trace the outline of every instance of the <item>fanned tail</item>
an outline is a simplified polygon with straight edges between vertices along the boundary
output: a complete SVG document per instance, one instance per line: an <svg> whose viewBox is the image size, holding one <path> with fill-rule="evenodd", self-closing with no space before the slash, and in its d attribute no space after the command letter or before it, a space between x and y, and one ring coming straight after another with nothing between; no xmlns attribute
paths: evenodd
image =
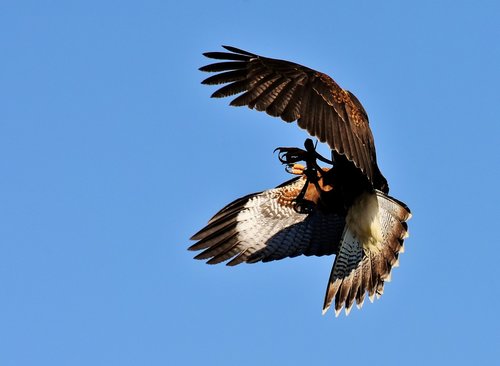
<svg viewBox="0 0 500 366"><path fill-rule="evenodd" d="M375 296L380 297L383 293L384 283L390 281L391 270L398 265L398 255L404 251L403 242L408 235L406 222L411 216L410 210L405 204L379 191L376 191L378 210L376 217L380 229L381 239L374 245L366 245L354 234L354 230L348 225L345 227L340 244L339 251L335 259L328 283L323 309L323 315L327 311L335 298L335 313L337 317L344 306L348 315L355 301L359 309L363 304L366 292L372 302Z"/></svg>

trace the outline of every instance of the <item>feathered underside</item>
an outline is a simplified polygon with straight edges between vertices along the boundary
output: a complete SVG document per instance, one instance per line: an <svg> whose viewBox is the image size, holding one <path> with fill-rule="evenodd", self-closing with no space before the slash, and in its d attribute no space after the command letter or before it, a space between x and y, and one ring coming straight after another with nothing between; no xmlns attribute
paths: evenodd
<svg viewBox="0 0 500 366"><path fill-rule="evenodd" d="M407 227L405 222L410 216L408 208L400 202L379 191L376 192L377 211L376 215L377 225L380 230L380 242L373 247L364 246L363 242L353 234L354 229L346 223L346 217L336 213L326 213L316 205L307 213L298 213L293 206L293 202L306 183L306 178L300 177L287 182L277 188L245 196L233 202L222 209L208 222L207 226L194 235L192 239L197 241L189 250L204 250L194 258L208 260L207 263L212 264L228 261L227 265L233 266L243 262L252 263L260 261L264 262L302 255L337 255L330 278L323 311L327 311L334 298L336 315L344 306L348 314L355 300L361 307L366 291L371 297L382 294L384 282L388 281L392 267L397 265L399 253L403 251L403 241L407 234Z"/></svg>
<svg viewBox="0 0 500 366"><path fill-rule="evenodd" d="M210 52L203 54L209 58L221 61L201 67L201 71L218 73L202 81L203 84L214 85L227 84L212 94L212 97L221 98L239 94L230 104L234 106L247 106L280 118L287 122L297 121L299 126L307 130L309 134L328 144L330 148L347 157L358 168L363 172L376 189L382 189L380 181L384 181L377 166L373 137L368 122L368 117L362 105L352 93L343 89L331 78L327 75L296 63L264 57L229 46L223 46L228 52Z"/></svg>
<svg viewBox="0 0 500 366"><path fill-rule="evenodd" d="M208 222L207 226L194 235L191 239L199 241L188 249L193 250L205 250L194 258L199 259L208 259L209 265L231 260L226 264L231 266L244 262L252 263L260 261L266 262L301 255L329 255L335 253L345 222L345 218L335 214L326 214L316 210L308 214L299 213L293 208L294 201L306 182L304 176L285 183L277 188L245 196L233 202L222 209Z"/></svg>

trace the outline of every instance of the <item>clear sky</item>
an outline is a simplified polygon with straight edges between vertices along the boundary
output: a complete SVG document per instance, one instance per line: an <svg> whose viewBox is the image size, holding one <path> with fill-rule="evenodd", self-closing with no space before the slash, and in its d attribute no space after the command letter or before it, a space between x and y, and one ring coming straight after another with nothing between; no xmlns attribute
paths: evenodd
<svg viewBox="0 0 500 366"><path fill-rule="evenodd" d="M500 349L498 237L500 158L500 3L496 1L274 1L262 0L204 1L1 1L0 9L0 366L48 365L330 365L482 365L498 363ZM297 127L245 108L229 108L227 100L210 100L213 89L199 84L206 75L196 70L207 62L200 53L219 49L223 43L272 57L291 60L325 72L360 98L370 116L380 167L391 185L391 194L408 204L413 213L405 251L381 299L339 317L321 315L323 296L333 257L295 259L235 267L211 266L192 259L189 239L219 208L239 196L274 186L289 178L273 153L276 146L301 146L307 134Z"/></svg>

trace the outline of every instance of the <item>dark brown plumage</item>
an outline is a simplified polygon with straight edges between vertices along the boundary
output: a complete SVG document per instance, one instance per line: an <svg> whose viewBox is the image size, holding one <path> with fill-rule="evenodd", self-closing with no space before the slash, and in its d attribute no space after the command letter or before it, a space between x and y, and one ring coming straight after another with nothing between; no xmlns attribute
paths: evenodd
<svg viewBox="0 0 500 366"><path fill-rule="evenodd" d="M194 258L207 260L210 265L227 261L229 265L270 261L301 255L336 255L326 292L323 311L327 310L334 300L336 315L344 306L348 314L355 301L361 307L367 291L371 299L382 294L384 283L390 279L391 269L396 266L407 234L406 222L411 215L407 205L387 195L389 186L378 168L373 137L365 110L353 94L341 88L327 75L291 62L264 57L232 47L224 46L228 52L208 52L205 56L219 61L199 69L216 74L204 80L204 84L213 85L226 84L213 93L212 97L225 97L239 94L230 104L236 106L247 106L280 118L287 122L295 121L311 135L328 144L333 152L331 162L317 154L311 140L306 140L305 150L296 148L279 148L281 161L288 166L291 172L300 176L275 188L243 197L224 207L192 239L197 241L189 250L204 250ZM320 168L317 160L331 164L332 168ZM296 165L303 160L307 166Z"/></svg>
<svg viewBox="0 0 500 366"><path fill-rule="evenodd" d="M326 143L339 154L343 154L359 168L377 189L387 191L387 183L377 165L374 142L366 112L354 94L341 88L334 80L327 75L298 64L286 61L259 56L233 47L223 46L228 52L213 52L203 53L206 57L219 60L228 60L200 67L201 71L219 73L206 79L201 83L209 85L227 84L213 93L212 97L218 98L243 93L231 101L232 106L247 106L280 118L287 122L295 121L311 135Z"/></svg>

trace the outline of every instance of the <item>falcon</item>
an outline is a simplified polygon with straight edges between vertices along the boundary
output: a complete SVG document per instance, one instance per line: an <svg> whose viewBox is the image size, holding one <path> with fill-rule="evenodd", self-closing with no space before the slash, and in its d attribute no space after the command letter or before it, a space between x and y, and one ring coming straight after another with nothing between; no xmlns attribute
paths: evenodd
<svg viewBox="0 0 500 366"><path fill-rule="evenodd" d="M206 260L210 264L226 262L230 267L241 263L267 262L300 255L311 256L336 255L328 282L323 308L323 315L333 303L337 317L343 307L348 315L354 303L361 309L367 292L371 301L383 293L384 283L390 281L392 268L399 265L399 254L404 251L403 241L408 235L407 221L411 216L409 208L402 202L388 195L389 187L377 164L374 141L366 111L353 93L342 88L328 75L292 62L264 57L229 46L222 46L226 51L203 53L207 58L217 60L199 69L214 74L202 81L202 84L222 86L211 95L215 98L236 96L229 104L233 106L247 106L290 123L295 122L311 136L328 145L331 150L331 160L320 155L311 139L305 139L304 148L286 147L277 148L279 160L286 165L286 171L297 176L274 188L242 197L224 207L209 220L208 224L191 238L197 242L188 249L197 251L202 250L195 258Z"/></svg>

